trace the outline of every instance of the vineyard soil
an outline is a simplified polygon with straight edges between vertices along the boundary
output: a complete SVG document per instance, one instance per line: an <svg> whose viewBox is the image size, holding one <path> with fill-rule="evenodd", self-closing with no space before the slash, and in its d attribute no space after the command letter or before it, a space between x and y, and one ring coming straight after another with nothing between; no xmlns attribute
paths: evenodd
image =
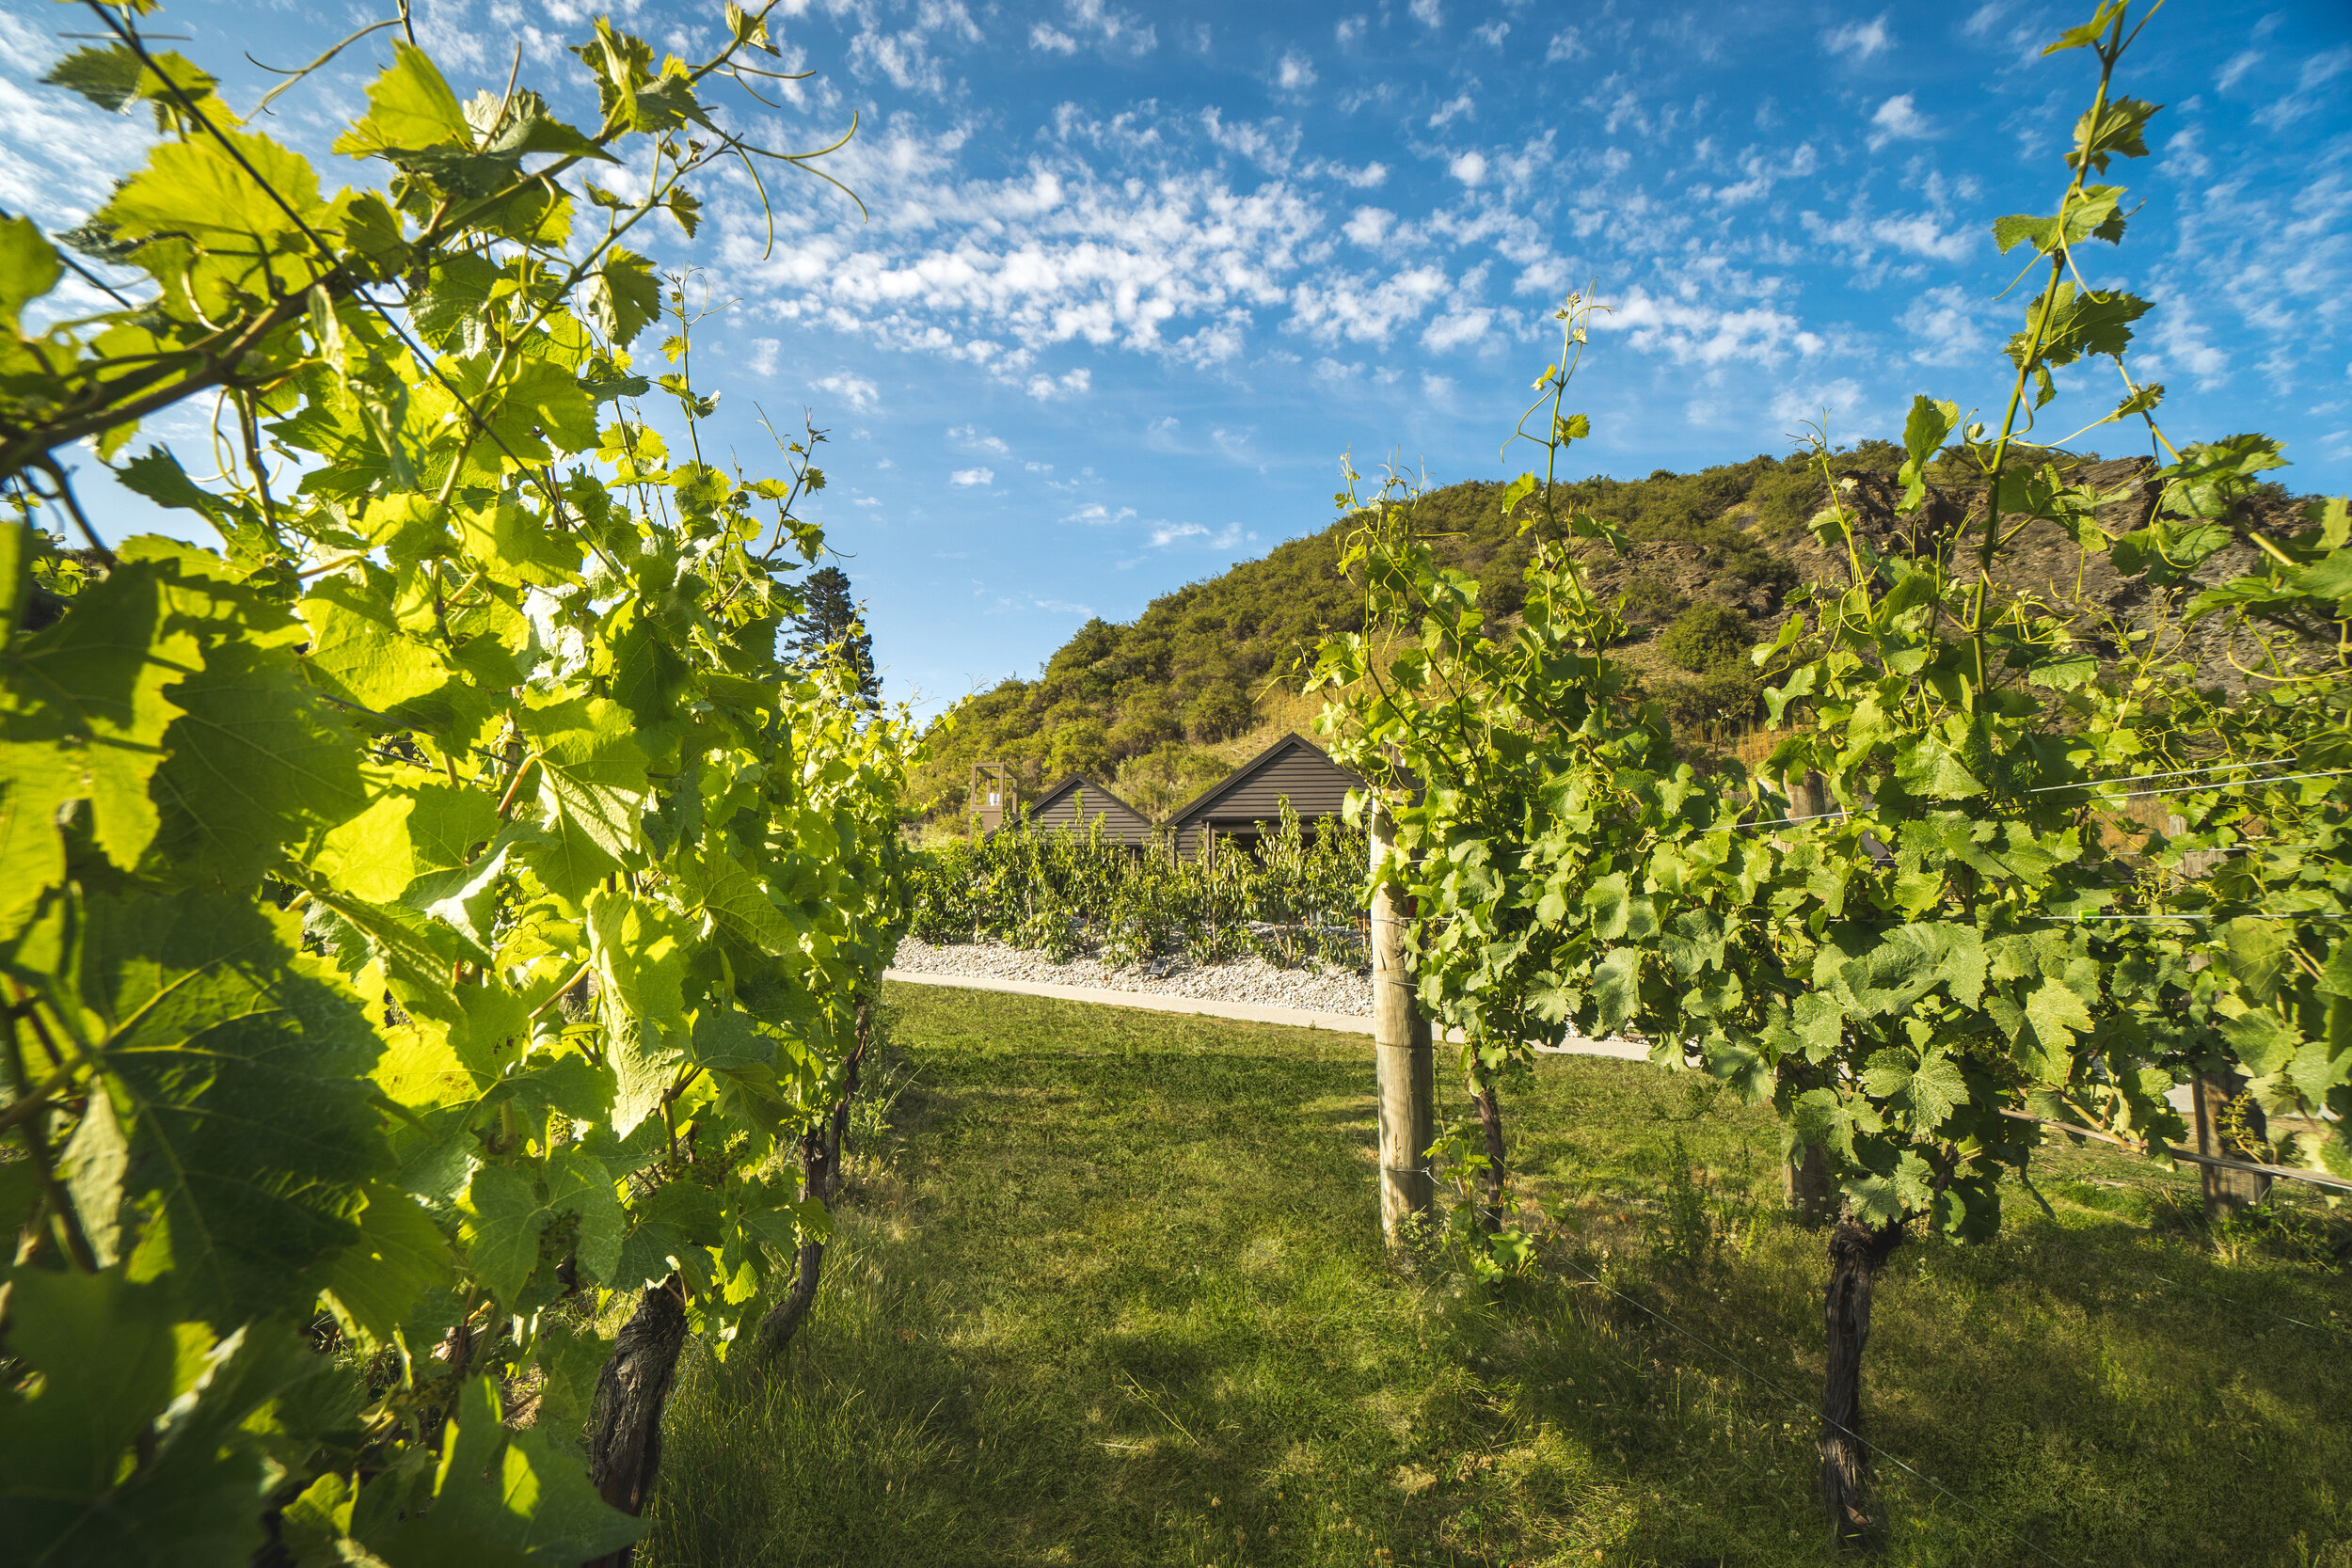
<svg viewBox="0 0 2352 1568"><path fill-rule="evenodd" d="M667 1565L1081 1563L1816 1563L1824 1557L1809 1411L1820 1376L1821 1238L1780 1220L1772 1116L1640 1064L1548 1057L1513 1095L1518 1189L1581 1229L1571 1242L1545 1228L1543 1268L1500 1295L1390 1268L1376 1242L1370 1053L1359 1038L894 985L886 1051L869 1082L903 1086L884 1128L855 1140L823 1301L773 1381L691 1351L674 1402L647 1561ZM2015 1192L2016 1222L1987 1246L1908 1243L1883 1272L1864 1398L1872 1437L1967 1500L1965 1509L1884 1462L1893 1565L2033 1563L2012 1530L2068 1564L2352 1564L2351 1283L2317 1257L2344 1233L2314 1207L2219 1241L2193 1233L2194 1184L2106 1154L2050 1149L2032 1167L2056 1221ZM1571 1261L1746 1365L1738 1372L1623 1300L1573 1279Z"/></svg>

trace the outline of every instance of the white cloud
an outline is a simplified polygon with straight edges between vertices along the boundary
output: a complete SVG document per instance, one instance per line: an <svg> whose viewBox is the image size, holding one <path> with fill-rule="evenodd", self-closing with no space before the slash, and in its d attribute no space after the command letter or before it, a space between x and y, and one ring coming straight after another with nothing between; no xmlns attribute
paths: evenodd
<svg viewBox="0 0 2352 1568"><path fill-rule="evenodd" d="M1500 48L1503 40L1511 30L1510 23L1500 20L1495 20L1474 28L1472 36L1478 40L1490 46Z"/></svg>
<svg viewBox="0 0 2352 1568"><path fill-rule="evenodd" d="M773 375L777 367L780 341L770 338L757 338L751 341L751 352L744 360L745 368L754 375L764 379Z"/></svg>
<svg viewBox="0 0 2352 1568"><path fill-rule="evenodd" d="M1837 418L1851 413L1861 404L1863 394L1859 384L1851 378L1842 378L1805 388L1791 388L1779 395L1772 404L1772 416L1792 433L1801 425L1817 421L1829 426L1832 441L1845 440L1834 424Z"/></svg>
<svg viewBox="0 0 2352 1568"><path fill-rule="evenodd" d="M1845 217L1833 222L1809 210L1799 214L1805 232L1848 266L1859 269L1886 265L1877 258L1882 246L1932 261L1954 261L1964 260L1977 246L1977 233L1972 228L1947 231L1944 226L1947 215L1935 213L1899 214L1873 219L1859 206Z"/></svg>
<svg viewBox="0 0 2352 1568"><path fill-rule="evenodd" d="M1731 310L1695 299L1658 297L1637 285L1618 303L1613 313L1597 318L1595 329L1606 333L1625 333L1636 351L1663 354L1677 364L1717 365L1740 359L1769 367L1780 363L1791 352L1809 356L1827 345L1818 335L1804 329L1795 316L1763 304Z"/></svg>
<svg viewBox="0 0 2352 1568"><path fill-rule="evenodd" d="M1208 548L1229 548L1242 543L1242 532L1238 524L1229 524L1222 531L1214 531L1200 523L1159 524L1153 528L1149 539L1150 546L1163 548L1181 542L1201 540Z"/></svg>
<svg viewBox="0 0 2352 1568"><path fill-rule="evenodd" d="M1701 199L1710 199L1720 205L1734 206L1755 201L1769 195L1776 182L1786 178L1802 178L1815 173L1819 166L1818 155L1810 143L1803 143L1779 161L1753 149L1741 154L1737 166L1745 178L1718 187L1693 186L1691 194Z"/></svg>
<svg viewBox="0 0 2352 1568"><path fill-rule="evenodd" d="M1870 229L1873 236L1907 253L1947 261L1963 261L1975 247L1976 234L1967 230L1946 232L1935 217L1925 214L1891 216L1875 222Z"/></svg>
<svg viewBox="0 0 2352 1568"><path fill-rule="evenodd" d="M1440 0L1410 0L1408 9L1411 16L1424 25L1433 29L1438 27L1442 22Z"/></svg>
<svg viewBox="0 0 2352 1568"><path fill-rule="evenodd" d="M2164 154L2156 166L2159 172L2167 177L2185 182L2203 179L2211 170L2211 164L2201 150L2201 127L2192 124L2176 133L2164 143Z"/></svg>
<svg viewBox="0 0 2352 1568"><path fill-rule="evenodd" d="M1140 56L1157 46L1155 28L1131 14L1113 10L1102 0L1071 0L1066 8L1068 31L1041 22L1033 24L1030 34L1031 47L1070 55L1089 40L1107 51Z"/></svg>
<svg viewBox="0 0 2352 1568"><path fill-rule="evenodd" d="M1103 503L1089 503L1064 516L1062 521L1082 523L1092 526L1106 526L1121 522L1137 515L1132 507L1120 507L1115 512Z"/></svg>
<svg viewBox="0 0 2352 1568"><path fill-rule="evenodd" d="M874 382L845 370L811 383L815 389L832 394L853 410L863 412L875 406L879 398L878 388Z"/></svg>
<svg viewBox="0 0 2352 1568"><path fill-rule="evenodd" d="M2217 90L2228 92L2256 65L2265 57L2260 50L2248 49L2235 54L2223 65L2216 79Z"/></svg>
<svg viewBox="0 0 2352 1568"><path fill-rule="evenodd" d="M1312 175L1327 176L1356 189L1375 188L1385 182L1391 171L1385 164L1375 161L1357 168L1343 165L1325 163L1311 164L1303 172Z"/></svg>
<svg viewBox="0 0 2352 1568"><path fill-rule="evenodd" d="M1226 320L1204 327L1179 340L1172 347L1176 356L1199 368L1205 368L1232 359L1242 352L1246 342L1244 329L1248 319L1246 313L1240 313Z"/></svg>
<svg viewBox="0 0 2352 1568"><path fill-rule="evenodd" d="M1293 291L1290 327L1328 344L1342 338L1356 341L1386 342L1400 326L1416 320L1447 291L1448 277L1441 266L1424 265L1388 275L1328 276L1315 283L1301 283Z"/></svg>
<svg viewBox="0 0 2352 1568"><path fill-rule="evenodd" d="M1212 143L1252 161L1271 173L1287 173L1300 142L1300 128L1278 116L1262 122L1225 123L1221 111L1213 105L1203 109L1200 119Z"/></svg>
<svg viewBox="0 0 2352 1568"><path fill-rule="evenodd" d="M1168 169L1147 182L1096 171L1070 152L1049 150L998 180L965 175L957 157L968 133L892 132L852 143L827 169L867 194L875 214L869 225L819 207L770 256L757 208L728 213L724 257L733 288L756 292L772 319L863 337L889 348L981 366L1019 386L1028 381L1040 352L1073 341L1156 355L1197 355L1204 344L1177 347L1195 329L1279 303L1329 234L1318 200L1282 179L1240 190L1216 168ZM1064 120L1071 136L1104 131Z"/></svg>
<svg viewBox="0 0 2352 1568"><path fill-rule="evenodd" d="M1481 153L1473 149L1464 152L1453 159L1448 166L1449 172L1453 177L1466 185L1476 186L1485 179L1487 171L1487 159Z"/></svg>
<svg viewBox="0 0 2352 1568"><path fill-rule="evenodd" d="M1285 52L1278 65L1276 78L1278 87L1286 91L1298 91L1314 86L1318 79L1312 62L1294 49Z"/></svg>
<svg viewBox="0 0 2352 1568"><path fill-rule="evenodd" d="M1585 56L1592 51L1582 42L1578 29L1570 26L1555 34L1549 41L1545 57L1548 64L1567 63Z"/></svg>
<svg viewBox="0 0 2352 1568"><path fill-rule="evenodd" d="M1080 367L1066 373L1057 380L1044 374L1034 375L1025 383L1025 390L1028 396L1041 402L1053 401L1083 395L1090 389L1090 369Z"/></svg>
<svg viewBox="0 0 2352 1568"><path fill-rule="evenodd" d="M994 476L993 470L984 466L952 471L949 477L952 484L965 487L992 485Z"/></svg>
<svg viewBox="0 0 2352 1568"><path fill-rule="evenodd" d="M142 163L153 137L150 118L104 114L79 98L51 87L26 89L14 81L0 75L0 205L13 213L36 213L51 231L73 227L107 198L116 178ZM27 71L46 68L57 46L6 12L0 14L0 57Z"/></svg>
<svg viewBox="0 0 2352 1568"><path fill-rule="evenodd" d="M1464 92L1438 108L1429 118L1426 123L1430 129L1439 128L1456 118L1464 116L1475 117L1475 100L1470 92Z"/></svg>
<svg viewBox="0 0 2352 1568"><path fill-rule="evenodd" d="M901 90L938 94L946 91L945 71L931 50L935 39L946 38L969 44L980 42L983 36L961 0L924 0L912 25L897 33L885 33L867 16L865 27L850 41L850 71L864 79L882 74Z"/></svg>
<svg viewBox="0 0 2352 1568"><path fill-rule="evenodd" d="M1903 94L1887 99L1873 115L1871 122L1874 129L1867 138L1868 148L1874 151L1895 139L1920 139L1933 135L1932 125L1915 110L1914 94Z"/></svg>
<svg viewBox="0 0 2352 1568"><path fill-rule="evenodd" d="M1979 301L1968 289L1948 285L1929 290L1913 300L1898 324L1912 344L1908 357L1915 363L1941 366L1964 366L1982 362L1991 345L1979 319Z"/></svg>
<svg viewBox="0 0 2352 1568"><path fill-rule="evenodd" d="M1825 31L1821 38L1823 46L1830 54L1846 55L1858 62L1867 60L1891 47L1885 15L1882 15L1867 23L1852 23Z"/></svg>
<svg viewBox="0 0 2352 1568"><path fill-rule="evenodd" d="M2188 301L2160 293L2151 326L2146 333L2148 351L2139 356L2142 379L2164 373L2185 373L2193 379L2199 390L2209 392L2229 380L2231 358L2227 352L2214 344L2204 325L2198 320Z"/></svg>
<svg viewBox="0 0 2352 1568"><path fill-rule="evenodd" d="M2254 115L2257 121L2273 129L2281 129L2318 111L2336 95L2322 95L2319 88L2352 68L2352 46L2344 46L2307 58L2298 72L2296 92L2272 100Z"/></svg>
<svg viewBox="0 0 2352 1568"><path fill-rule="evenodd" d="M1482 307L1463 307L1449 312L1433 321L1421 338L1422 344L1432 353L1444 353L1467 343L1474 342L1486 335L1496 313L1493 309Z"/></svg>
<svg viewBox="0 0 2352 1568"><path fill-rule="evenodd" d="M1345 46L1363 35L1367 25L1367 18L1361 14L1341 19L1335 25L1335 36L1339 44Z"/></svg>
<svg viewBox="0 0 2352 1568"><path fill-rule="evenodd" d="M1372 206L1359 207L1341 230L1354 243L1366 248L1377 248L1391 230L1396 215L1388 210Z"/></svg>
<svg viewBox="0 0 2352 1568"><path fill-rule="evenodd" d="M946 432L947 438L974 448L990 451L1001 456L1009 453L1009 448L1002 438L979 431L976 425L967 424L960 427L950 427Z"/></svg>

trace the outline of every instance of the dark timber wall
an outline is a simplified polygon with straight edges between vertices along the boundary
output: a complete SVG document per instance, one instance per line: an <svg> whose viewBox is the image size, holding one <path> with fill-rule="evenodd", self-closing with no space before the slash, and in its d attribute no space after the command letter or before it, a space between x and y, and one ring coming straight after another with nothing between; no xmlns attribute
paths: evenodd
<svg viewBox="0 0 2352 1568"><path fill-rule="evenodd" d="M1032 824L1041 831L1070 831L1084 833L1092 820L1101 818L1104 841L1140 847L1149 842L1153 829L1150 820L1098 782L1084 775L1073 775L1049 790L1026 810Z"/></svg>
<svg viewBox="0 0 2352 1568"><path fill-rule="evenodd" d="M1363 787L1359 777L1333 763L1322 750L1299 736L1281 739L1175 814L1168 821L1179 855L1196 857L1209 830L1218 836L1253 836L1272 830L1279 820L1284 798L1303 821L1338 816L1349 790Z"/></svg>

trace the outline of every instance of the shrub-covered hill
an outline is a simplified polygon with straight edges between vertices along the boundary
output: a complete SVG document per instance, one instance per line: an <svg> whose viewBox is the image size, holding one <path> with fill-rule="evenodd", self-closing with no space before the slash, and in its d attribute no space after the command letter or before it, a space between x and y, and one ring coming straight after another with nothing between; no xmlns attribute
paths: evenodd
<svg viewBox="0 0 2352 1568"><path fill-rule="evenodd" d="M959 820L975 760L1006 759L1036 785L1082 770L1098 777L1149 815L1175 807L1284 731L1307 732L1318 705L1298 694L1300 679L1323 633L1361 627L1361 590L1337 572L1343 521L1156 599L1133 623L1087 622L1032 680L1010 679L964 700L932 728L933 755L914 792L934 824ZM1632 632L1621 654L1684 736L1698 746L1729 748L1756 721L1758 684L1745 651L1777 626L1786 594L1801 582L1843 581L1846 561L1820 548L1804 525L1829 499L1812 458L1758 456L1685 475L1659 469L1641 482L1598 477L1562 486L1561 505L1617 519L1632 543L1622 557L1599 547L1588 555L1593 583L1623 603ZM1501 515L1502 483L1469 482L1424 493L1412 521L1452 564L1476 577L1490 624L1519 610L1531 541ZM1829 467L1865 536L1908 526L1963 528L1981 509L1983 486L1935 465L1931 503L1917 520L1897 519L1893 478L1903 454L1890 443L1873 440L1836 453ZM2054 526L2036 522L2008 543L1994 575L2006 589L2030 593L2078 571L2079 548ZM2144 458L2104 462L2087 453L2071 476L2112 498L2098 515L2110 535L2145 527L2154 509ZM2145 577L2126 577L2104 555L2090 564L2086 595L2120 622L2145 626L2154 601ZM2298 503L2273 484L2252 505L2258 526L2295 528ZM2214 555L2193 577L2213 581L2251 565L2251 547L2239 544ZM2182 651L2233 685L2225 653L2191 632Z"/></svg>
<svg viewBox="0 0 2352 1568"><path fill-rule="evenodd" d="M1039 783L1088 770L1151 814L1177 805L1284 729L1305 729L1313 706L1297 696L1298 675L1322 634L1361 626L1361 592L1336 571L1343 522L1153 600L1133 623L1087 622L1032 680L1012 679L961 701L933 732L934 755L916 790L934 821L960 815L974 761L1005 758ZM1797 577L1787 549L1823 498L1804 459L1759 457L1687 475L1660 470L1642 482L1595 478L1564 488L1575 507L1617 517L1639 545L1622 583L1639 621L1664 627L1691 602L1725 603L1748 617L1768 614ZM1518 610L1529 545L1500 512L1502 483L1469 482L1428 492L1417 502L1416 530L1440 537L1440 551L1482 581L1482 602L1498 617ZM1892 468L1900 454L1882 442L1842 455L1850 463Z"/></svg>

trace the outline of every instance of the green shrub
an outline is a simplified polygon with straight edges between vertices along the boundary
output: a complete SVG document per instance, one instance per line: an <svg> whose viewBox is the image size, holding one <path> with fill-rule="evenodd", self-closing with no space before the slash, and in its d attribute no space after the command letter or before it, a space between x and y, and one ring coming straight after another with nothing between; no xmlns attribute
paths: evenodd
<svg viewBox="0 0 2352 1568"><path fill-rule="evenodd" d="M1695 679L1671 678L1658 683L1653 692L1679 736L1713 740L1743 730L1756 719L1760 705L1762 680L1743 653L1716 661Z"/></svg>
<svg viewBox="0 0 2352 1568"><path fill-rule="evenodd" d="M1680 613L1661 639L1661 646L1671 662L1685 670L1703 671L1733 657L1743 660L1754 640L1746 616L1718 601L1704 600L1692 604Z"/></svg>
<svg viewBox="0 0 2352 1568"><path fill-rule="evenodd" d="M1821 503L1821 488L1818 478L1803 467L1769 473L1756 483L1748 499L1759 517L1765 536L1777 541L1801 537L1810 517Z"/></svg>
<svg viewBox="0 0 2352 1568"><path fill-rule="evenodd" d="M1748 586L1765 588L1777 595L1797 585L1798 574L1793 562L1766 549L1751 545L1743 545L1724 554L1723 568L1725 575Z"/></svg>
<svg viewBox="0 0 2352 1568"><path fill-rule="evenodd" d="M1110 747L1115 755L1122 759L1143 755L1168 742L1181 739L1182 728L1165 707L1155 703L1143 703L1128 712L1109 733Z"/></svg>
<svg viewBox="0 0 2352 1568"><path fill-rule="evenodd" d="M1069 722L1050 733L1046 772L1056 780L1073 773L1101 774L1107 771L1115 759L1108 733L1100 721L1089 717Z"/></svg>
<svg viewBox="0 0 2352 1568"><path fill-rule="evenodd" d="M1238 687L1221 683L1205 688L1185 711L1186 731L1196 742L1212 742L1231 737L1248 728L1255 717L1253 705Z"/></svg>
<svg viewBox="0 0 2352 1568"><path fill-rule="evenodd" d="M1637 574L1627 584L1625 592L1625 613L1629 620L1647 625L1665 623L1680 613L1688 603L1687 598L1663 578L1651 574Z"/></svg>

